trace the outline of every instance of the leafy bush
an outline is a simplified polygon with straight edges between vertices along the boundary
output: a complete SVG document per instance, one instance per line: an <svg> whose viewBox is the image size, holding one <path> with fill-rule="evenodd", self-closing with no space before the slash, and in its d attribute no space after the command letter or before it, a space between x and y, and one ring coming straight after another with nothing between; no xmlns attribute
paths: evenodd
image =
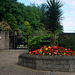
<svg viewBox="0 0 75 75"><path fill-rule="evenodd" d="M30 39L29 40L28 45L28 49L34 51L32 50L39 49L41 47L46 45L47 46L51 45L50 44L50 35L46 36L35 36L34 38Z"/></svg>

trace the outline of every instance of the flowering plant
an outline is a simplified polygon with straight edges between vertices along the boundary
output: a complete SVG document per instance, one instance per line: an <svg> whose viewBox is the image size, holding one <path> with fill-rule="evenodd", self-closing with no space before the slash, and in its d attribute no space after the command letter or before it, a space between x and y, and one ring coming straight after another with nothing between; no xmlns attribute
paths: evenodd
<svg viewBox="0 0 75 75"><path fill-rule="evenodd" d="M58 46L52 46L54 47L48 46L49 47L45 46L43 47L42 47L39 49L37 49L33 51L29 51L29 54L32 55L42 55L40 56L44 55L48 55L53 56L57 55L62 56L71 56L75 55L75 50L68 49Z"/></svg>

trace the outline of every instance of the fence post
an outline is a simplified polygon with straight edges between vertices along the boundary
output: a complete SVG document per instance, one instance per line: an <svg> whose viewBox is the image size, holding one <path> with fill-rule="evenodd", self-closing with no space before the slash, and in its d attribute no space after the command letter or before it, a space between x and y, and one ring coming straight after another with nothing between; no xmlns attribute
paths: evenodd
<svg viewBox="0 0 75 75"><path fill-rule="evenodd" d="M14 32L14 49L17 49L17 32Z"/></svg>

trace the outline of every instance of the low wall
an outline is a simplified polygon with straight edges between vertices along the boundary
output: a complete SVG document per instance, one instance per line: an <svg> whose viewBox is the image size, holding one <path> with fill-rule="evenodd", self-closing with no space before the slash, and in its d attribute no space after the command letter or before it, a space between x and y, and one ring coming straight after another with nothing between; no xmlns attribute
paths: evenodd
<svg viewBox="0 0 75 75"><path fill-rule="evenodd" d="M22 54L19 56L19 64L24 66L28 67L39 70L51 71L55 71L66 72L75 72L75 56L47 56L33 55L29 55L26 53Z"/></svg>

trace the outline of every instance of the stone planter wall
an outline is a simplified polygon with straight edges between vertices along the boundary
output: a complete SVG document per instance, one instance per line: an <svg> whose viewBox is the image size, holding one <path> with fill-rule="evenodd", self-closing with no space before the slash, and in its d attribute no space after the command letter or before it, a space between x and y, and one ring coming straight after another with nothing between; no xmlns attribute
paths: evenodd
<svg viewBox="0 0 75 75"><path fill-rule="evenodd" d="M35 55L21 54L19 57L19 64L24 66L28 67L39 70L51 71L55 71L66 72L75 72L75 56L45 56Z"/></svg>

